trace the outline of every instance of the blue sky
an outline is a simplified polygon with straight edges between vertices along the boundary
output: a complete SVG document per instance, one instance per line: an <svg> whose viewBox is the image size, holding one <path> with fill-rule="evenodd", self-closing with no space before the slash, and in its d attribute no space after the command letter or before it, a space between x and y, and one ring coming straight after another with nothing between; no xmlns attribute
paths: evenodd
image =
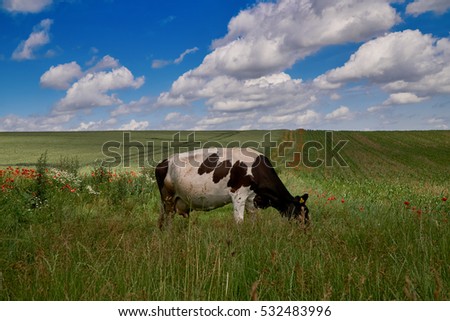
<svg viewBox="0 0 450 321"><path fill-rule="evenodd" d="M296 128L345 130L403 130L448 129L450 125L450 0L342 0L214 1L206 0L186 1L132 0L0 0L0 131L123 130L168 129L259 129Z"/></svg>

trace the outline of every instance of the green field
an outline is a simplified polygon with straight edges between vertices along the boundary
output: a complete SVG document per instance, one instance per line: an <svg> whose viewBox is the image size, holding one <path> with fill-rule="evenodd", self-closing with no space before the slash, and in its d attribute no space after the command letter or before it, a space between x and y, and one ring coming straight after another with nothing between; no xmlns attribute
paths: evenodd
<svg viewBox="0 0 450 321"><path fill-rule="evenodd" d="M312 223L306 228L284 219L273 209L262 210L255 221L247 217L241 225L234 224L231 205L209 212L193 212L188 220L177 216L170 229L161 232L157 227L160 204L159 193L153 179L151 165L168 151L163 143L172 141L176 132L132 132L129 152L121 160L130 163L130 168L117 167L113 168L101 167L99 161L105 158L101 148L108 141L123 142L123 132L23 133L0 133L0 300L360 300L450 300L450 206L448 201L450 186L450 131L366 132L281 131L271 133L279 148L274 148L270 155L283 182L294 195L309 192L308 202ZM225 145L230 142L261 142L266 132L262 131L195 132L195 139L203 143L214 141ZM143 145L145 168L139 168L137 141ZM333 158L333 149L341 141L348 141ZM182 132L180 141L186 140L190 133ZM310 147L309 154L301 153L303 147ZM154 142L155 149L146 148L148 142ZM192 143L180 143L184 148ZM123 145L114 151L124 151Z"/></svg>

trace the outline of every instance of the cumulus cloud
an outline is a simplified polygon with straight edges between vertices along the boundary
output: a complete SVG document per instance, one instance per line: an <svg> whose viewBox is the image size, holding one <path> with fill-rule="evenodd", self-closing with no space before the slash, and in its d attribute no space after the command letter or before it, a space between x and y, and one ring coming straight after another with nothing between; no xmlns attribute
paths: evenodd
<svg viewBox="0 0 450 321"><path fill-rule="evenodd" d="M65 130L66 125L73 117L73 115L66 114L64 115L34 116L22 117L15 115L8 115L0 118L0 131L58 131Z"/></svg>
<svg viewBox="0 0 450 321"><path fill-rule="evenodd" d="M53 112L58 113L72 112L83 109L88 110L95 107L116 105L120 104L119 108L112 112L115 115L127 113L127 109L136 110L146 103L145 99L125 105L119 98L116 93L109 93L112 91L130 88L136 89L141 87L144 83L145 77L134 77L130 70L125 67L120 65L119 61L108 55L102 58L96 65L83 72L78 64L74 62L53 66L40 77L41 86L56 89L67 89L66 94L54 107Z"/></svg>
<svg viewBox="0 0 450 321"><path fill-rule="evenodd" d="M282 71L290 67L297 61L309 55L324 46L348 42L363 41L390 29L399 19L394 9L389 5L388 1L377 0L373 1L364 0L360 1L352 0L339 1L325 0L318 1L306 0L281 0L275 3L269 2L262 2L250 9L242 11L228 23L228 34L224 38L216 40L213 44L214 51L205 58L202 64L195 72L201 75L210 75L225 74L240 78L256 78L268 74Z"/></svg>
<svg viewBox="0 0 450 321"><path fill-rule="evenodd" d="M366 78L378 83L387 83L399 80L412 79L410 80L419 79L424 75L438 71L442 66L434 46L433 47L434 40L431 35L424 35L418 30L407 30L400 32L391 33L365 43L350 58L342 67L338 67L315 79L315 83L322 88L332 88L338 86L345 82L354 81Z"/></svg>
<svg viewBox="0 0 450 321"><path fill-rule="evenodd" d="M321 118L320 114L314 111L309 109L304 112L296 117L296 123L301 126L303 126L311 124L319 121Z"/></svg>
<svg viewBox="0 0 450 321"><path fill-rule="evenodd" d="M446 130L450 127L448 126L449 122L447 118L447 120L443 118L432 117L432 118L427 119L426 123L432 126L432 127L436 129Z"/></svg>
<svg viewBox="0 0 450 321"><path fill-rule="evenodd" d="M3 0L3 8L8 11L14 13L36 13L40 12L52 4L53 0Z"/></svg>
<svg viewBox="0 0 450 321"><path fill-rule="evenodd" d="M167 114L164 119L166 121L171 121L179 119L180 116L181 118L181 113L177 112L171 112Z"/></svg>
<svg viewBox="0 0 450 321"><path fill-rule="evenodd" d="M152 107L152 103L150 99L150 98L144 96L139 99L140 100L134 101L134 100L128 103L119 105L118 107L111 112L111 116L114 117L121 115L125 115L133 113L137 113L141 112L146 109L148 110Z"/></svg>
<svg viewBox="0 0 450 321"><path fill-rule="evenodd" d="M298 79L292 79L287 73L281 73L269 75L254 79L241 80L226 76L220 76L210 79L206 79L199 77L190 77L189 72L181 77L173 84L170 92L166 92L161 94L158 99L158 105L167 106L177 106L186 105L198 99L203 99L211 112L237 112L257 110L260 111L266 111L276 106L279 113L285 114L303 109L315 101L314 93Z"/></svg>
<svg viewBox="0 0 450 321"><path fill-rule="evenodd" d="M60 100L56 107L55 111L60 112L70 112L81 109L90 109L94 107L105 106L109 106L123 103L115 94L108 94L109 91L130 88L140 88L144 82L144 77L135 78L129 69L122 67L114 69L108 72L104 71L93 73L89 73L76 82L68 89L64 98Z"/></svg>
<svg viewBox="0 0 450 321"><path fill-rule="evenodd" d="M438 14L442 14L446 12L450 7L450 2L447 0L416 0L411 3L408 4L406 8L406 13L416 16L417 16L423 13L431 11L436 13Z"/></svg>
<svg viewBox="0 0 450 321"><path fill-rule="evenodd" d="M412 93L406 92L402 92L398 93L395 93L391 94L387 100L383 102L383 105L390 105L403 104L418 103L423 101L429 98L430 97L419 97L416 95Z"/></svg>
<svg viewBox="0 0 450 321"><path fill-rule="evenodd" d="M137 121L134 119L133 118L130 122L119 127L119 130L144 130L148 129L149 125L149 122L147 121Z"/></svg>
<svg viewBox="0 0 450 321"><path fill-rule="evenodd" d="M91 68L87 71L90 72L95 72L103 70L111 69L115 68L120 67L120 63L118 59L114 58L109 55L105 55L104 57Z"/></svg>
<svg viewBox="0 0 450 321"><path fill-rule="evenodd" d="M73 62L57 65L59 66L53 66L41 76L40 81L41 86L49 88L58 89L67 89L70 87L74 80L79 79L83 74L80 66L74 61Z"/></svg>
<svg viewBox="0 0 450 321"><path fill-rule="evenodd" d="M330 113L329 113L325 115L325 120L330 121L345 120L349 120L353 119L354 115L347 106L341 106Z"/></svg>
<svg viewBox="0 0 450 321"><path fill-rule="evenodd" d="M26 40L22 41L12 54L12 59L20 61L21 60L29 60L35 58L35 51L41 47L49 43L50 39L49 33L53 20L49 19L43 19L39 24L34 27L32 32Z"/></svg>
<svg viewBox="0 0 450 321"><path fill-rule="evenodd" d="M291 124L297 126L304 126L312 124L318 122L321 118L320 114L313 110L309 109L302 112L294 114L284 115L265 115L260 118L258 122L266 126L268 125L274 128L282 126L285 124Z"/></svg>
<svg viewBox="0 0 450 321"><path fill-rule="evenodd" d="M89 121L85 122L81 122L78 126L70 130L75 131L90 131L109 130L113 130L117 122L117 119L113 118L111 118L107 120Z"/></svg>
<svg viewBox="0 0 450 321"><path fill-rule="evenodd" d="M329 89L338 88L348 82L363 80L367 80L373 83L380 84L384 90L394 93L385 104L393 104L419 102L434 93L450 93L450 42L448 38L436 39L432 35L424 34L417 30L406 30L401 32L390 33L367 42L358 49L343 66L331 70L315 79L313 84L322 89Z"/></svg>
<svg viewBox="0 0 450 321"><path fill-rule="evenodd" d="M192 115L186 114L182 114L178 112L170 112L165 116L164 120L168 122L172 122L179 125L188 122L192 122L194 119Z"/></svg>

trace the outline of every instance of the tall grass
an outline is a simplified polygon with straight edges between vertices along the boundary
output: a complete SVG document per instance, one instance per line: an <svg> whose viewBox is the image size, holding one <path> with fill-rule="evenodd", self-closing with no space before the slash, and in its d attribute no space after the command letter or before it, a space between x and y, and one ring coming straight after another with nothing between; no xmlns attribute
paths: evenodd
<svg viewBox="0 0 450 321"><path fill-rule="evenodd" d="M31 206L36 188L36 179L16 175L11 183L15 168L4 171L0 178L2 184L13 186L0 193L0 270L3 280L0 287L0 300L247 300L258 298L262 300L450 300L450 239L447 168L442 160L448 147L448 140L441 147L433 145L434 136L415 134L408 139L399 134L399 141L412 142L417 146L402 148L376 143L387 138L381 133L336 133L350 139L345 156L351 165L347 168L278 168L282 180L293 194L310 193L308 203L312 220L311 227L303 228L284 219L273 209L261 211L255 221L247 217L241 226L234 223L231 205L211 212L193 212L188 220L177 216L170 229L161 232L156 225L160 206L159 193L149 170L116 172L98 166L91 172L78 175L77 181L71 176L58 176L49 168L47 175L46 203L38 207ZM434 147L433 156L425 156L433 165L421 168L413 150L427 150L419 141ZM294 139L323 139L323 132L304 132L311 137L298 137L299 133L291 134ZM378 145L384 145L383 155L377 153ZM355 151L359 157L350 157Z"/></svg>

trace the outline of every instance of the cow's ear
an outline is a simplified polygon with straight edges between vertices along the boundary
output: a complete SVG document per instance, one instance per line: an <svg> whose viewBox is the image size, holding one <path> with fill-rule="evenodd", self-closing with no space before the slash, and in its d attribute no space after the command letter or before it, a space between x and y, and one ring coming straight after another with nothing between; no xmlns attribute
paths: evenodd
<svg viewBox="0 0 450 321"><path fill-rule="evenodd" d="M309 195L306 193L300 197L298 196L296 196L296 201L297 199L299 203L302 204L306 203L307 200Z"/></svg>

